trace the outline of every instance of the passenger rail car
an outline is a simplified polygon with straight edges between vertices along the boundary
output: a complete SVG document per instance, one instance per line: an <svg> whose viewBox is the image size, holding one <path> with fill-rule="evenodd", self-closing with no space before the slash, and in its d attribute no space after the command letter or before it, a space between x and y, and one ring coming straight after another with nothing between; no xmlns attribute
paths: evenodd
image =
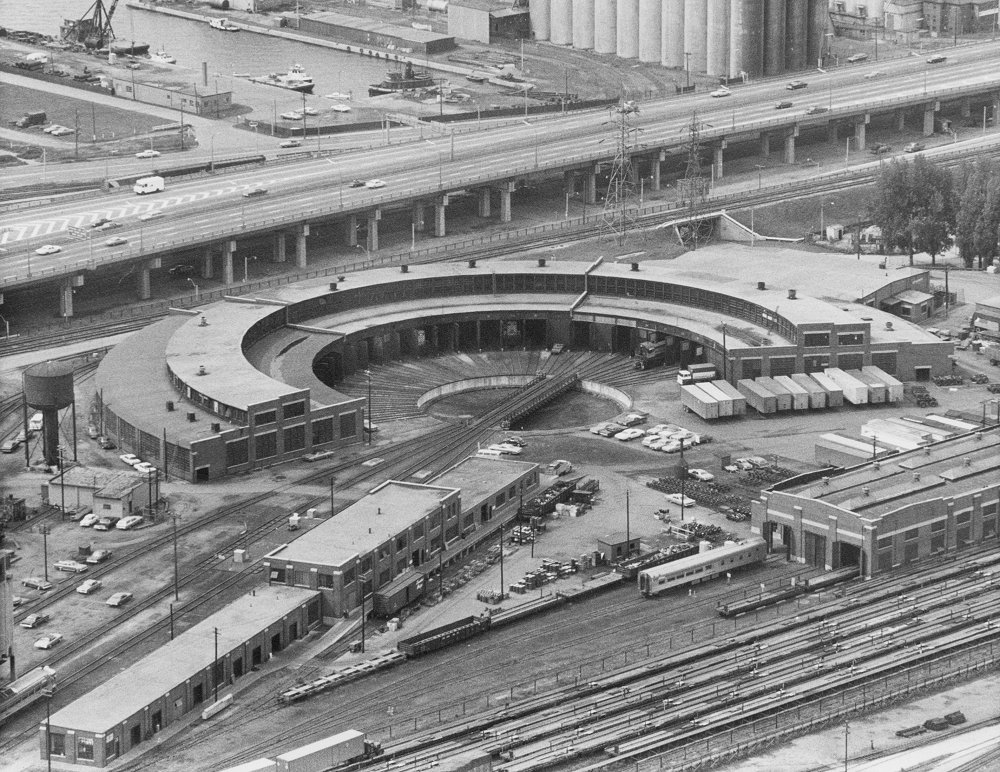
<svg viewBox="0 0 1000 772"><path fill-rule="evenodd" d="M638 572L638 585L640 593L646 597L652 597L677 587L682 587L700 583L740 568L763 563L767 555L767 548L764 540L756 538L737 543L728 544L679 560Z"/></svg>
<svg viewBox="0 0 1000 772"><path fill-rule="evenodd" d="M51 667L43 666L33 670L16 680L0 687L0 725L16 713L44 696L46 689L55 689L55 672Z"/></svg>

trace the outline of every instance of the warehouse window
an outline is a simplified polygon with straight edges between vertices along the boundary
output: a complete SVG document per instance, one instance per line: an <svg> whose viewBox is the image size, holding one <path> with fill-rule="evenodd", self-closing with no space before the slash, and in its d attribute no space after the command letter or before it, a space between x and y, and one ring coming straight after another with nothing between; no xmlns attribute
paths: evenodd
<svg viewBox="0 0 1000 772"><path fill-rule="evenodd" d="M411 539L415 541L424 537L424 523L420 522L411 528Z"/></svg>
<svg viewBox="0 0 1000 772"><path fill-rule="evenodd" d="M353 584L356 579L356 569L352 567L343 571L343 583L345 587L351 584Z"/></svg>
<svg viewBox="0 0 1000 772"><path fill-rule="evenodd" d="M932 536L931 543L931 552L939 552L945 550L945 534L941 533Z"/></svg>
<svg viewBox="0 0 1000 772"><path fill-rule="evenodd" d="M938 520L940 521L933 522L930 527L932 532L937 532L945 530L946 524L945 520Z"/></svg>
<svg viewBox="0 0 1000 772"><path fill-rule="evenodd" d="M464 517L463 522L463 530L468 529L473 527L475 523L475 518L474 513L469 513Z"/></svg>
<svg viewBox="0 0 1000 772"><path fill-rule="evenodd" d="M919 538L919 528L913 528L915 529L910 529L905 532L905 538L908 542Z"/></svg>
<svg viewBox="0 0 1000 772"><path fill-rule="evenodd" d="M873 352L871 356L871 361L872 365L879 368L889 375L895 375L898 369L897 362L897 356L896 352Z"/></svg>
<svg viewBox="0 0 1000 772"><path fill-rule="evenodd" d="M372 559L370 555L363 557L361 564L361 572L364 573L371 571L372 567Z"/></svg>
<svg viewBox="0 0 1000 772"><path fill-rule="evenodd" d="M998 507L998 503L991 503L987 504L982 504L982 515L985 517L992 516L997 514Z"/></svg>
<svg viewBox="0 0 1000 772"><path fill-rule="evenodd" d="M786 375L790 375L796 372L796 362L795 357L773 357L769 359L770 376Z"/></svg>
<svg viewBox="0 0 1000 772"><path fill-rule="evenodd" d="M971 517L971 511L967 510L962 512L957 513L955 519L957 523L966 523L970 521Z"/></svg>
<svg viewBox="0 0 1000 772"><path fill-rule="evenodd" d="M386 543L379 546L378 552L378 556L380 560L384 559L388 557L390 553L390 544Z"/></svg>
<svg viewBox="0 0 1000 772"><path fill-rule="evenodd" d="M312 422L312 429L313 437L312 441L313 445L320 445L334 441L333 426L333 418L327 418L318 420Z"/></svg>
<svg viewBox="0 0 1000 772"><path fill-rule="evenodd" d="M446 542L451 541L458 537L459 533L459 528L457 522L446 529L445 538Z"/></svg>
<svg viewBox="0 0 1000 772"><path fill-rule="evenodd" d="M49 733L49 751L51 756L65 756L65 736L61 734L57 734Z"/></svg>
<svg viewBox="0 0 1000 772"><path fill-rule="evenodd" d="M298 417L304 415L305 411L305 405L304 401L299 401L283 405L282 410L283 417L286 419Z"/></svg>
<svg viewBox="0 0 1000 772"><path fill-rule="evenodd" d="M305 427L301 425L285 428L283 435L283 452L290 452L304 449L305 445Z"/></svg>
<svg viewBox="0 0 1000 772"><path fill-rule="evenodd" d="M272 410L265 411L255 414L255 425L264 425L274 423L276 420L276 411L272 409Z"/></svg>
<svg viewBox="0 0 1000 772"><path fill-rule="evenodd" d="M379 587L383 586L389 583L391 576L390 569L383 569L379 574Z"/></svg>
<svg viewBox="0 0 1000 772"><path fill-rule="evenodd" d="M997 534L997 524L995 516L984 520L983 519L982 528L982 535L984 539L989 538L995 538Z"/></svg>
<svg viewBox="0 0 1000 772"><path fill-rule="evenodd" d="M87 737L81 737L78 739L77 752L77 758L85 760L94 760L94 742L93 738Z"/></svg>
<svg viewBox="0 0 1000 772"><path fill-rule="evenodd" d="M804 347L822 347L829 346L830 340L830 336L829 332L816 332L812 333L805 333L804 338Z"/></svg>
<svg viewBox="0 0 1000 772"><path fill-rule="evenodd" d="M405 556L396 561L395 571L397 575L403 572L407 568L408 564L408 560Z"/></svg>
<svg viewBox="0 0 1000 772"><path fill-rule="evenodd" d="M333 588L333 576L329 574L317 573L317 587L324 588Z"/></svg>
<svg viewBox="0 0 1000 772"><path fill-rule="evenodd" d="M277 453L277 435L274 431L257 435L255 439L255 457L259 459L274 457Z"/></svg>
<svg viewBox="0 0 1000 772"><path fill-rule="evenodd" d="M864 343L864 332L853 332L851 333L838 333L838 343L840 346L863 345Z"/></svg>
<svg viewBox="0 0 1000 772"><path fill-rule="evenodd" d="M340 415L340 436L343 438L357 436L357 415L355 412L345 413Z"/></svg>
<svg viewBox="0 0 1000 772"><path fill-rule="evenodd" d="M878 549L888 549L892 547L893 543L892 536L886 536L878 538Z"/></svg>
<svg viewBox="0 0 1000 772"><path fill-rule="evenodd" d="M859 353L857 354L842 354L837 357L837 367L846 370L860 370L863 365L863 355Z"/></svg>
<svg viewBox="0 0 1000 772"><path fill-rule="evenodd" d="M248 451L248 442L246 438L237 440L226 443L226 463L227 467L232 467L242 465L247 463L249 458Z"/></svg>
<svg viewBox="0 0 1000 772"><path fill-rule="evenodd" d="M405 536L397 536L395 547L396 551L401 551L405 548L406 544Z"/></svg>
<svg viewBox="0 0 1000 772"><path fill-rule="evenodd" d="M504 492L499 492L496 496L496 506L499 507L504 504L506 500L506 496Z"/></svg>

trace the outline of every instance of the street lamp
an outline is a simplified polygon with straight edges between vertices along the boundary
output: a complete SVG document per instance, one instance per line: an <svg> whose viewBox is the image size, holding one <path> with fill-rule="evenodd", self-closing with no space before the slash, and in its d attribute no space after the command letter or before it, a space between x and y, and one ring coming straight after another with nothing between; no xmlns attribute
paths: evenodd
<svg viewBox="0 0 1000 772"><path fill-rule="evenodd" d="M179 601L179 582L178 559L177 526L177 521L180 516L175 512L171 513L173 526L172 528L173 542L174 581L174 591L175 601Z"/></svg>
<svg viewBox="0 0 1000 772"><path fill-rule="evenodd" d="M43 536L43 563L44 579L48 582L48 570L47 547L47 536L49 535L51 528L46 524L39 525L39 531Z"/></svg>
<svg viewBox="0 0 1000 772"><path fill-rule="evenodd" d="M371 407L371 371L367 369L364 371L367 378L367 418L369 431L368 432L368 444L371 445L373 430ZM363 423L363 434L364 432L364 421Z"/></svg>
<svg viewBox="0 0 1000 772"><path fill-rule="evenodd" d="M195 301L196 303L200 302L200 289L198 285L188 276L187 280L191 285L194 289L195 293Z"/></svg>
<svg viewBox="0 0 1000 772"><path fill-rule="evenodd" d="M832 206L836 205L836 202L826 202L823 200L821 200L820 209L820 231L821 239L825 238L825 213L824 208L826 204Z"/></svg>
<svg viewBox="0 0 1000 772"><path fill-rule="evenodd" d="M761 174L762 170L765 166L758 163L755 167L757 171L758 175L758 190L761 190L762 186L762 179Z"/></svg>
<svg viewBox="0 0 1000 772"><path fill-rule="evenodd" d="M243 262L244 264L244 271L243 282L247 284L248 278L248 260L256 261L258 256L248 256L244 254Z"/></svg>
<svg viewBox="0 0 1000 772"><path fill-rule="evenodd" d="M61 504L61 519L65 517L65 493L64 470L64 447L61 445L57 445L57 454L60 482Z"/></svg>
<svg viewBox="0 0 1000 772"><path fill-rule="evenodd" d="M684 52L685 62L686 84L686 89L690 89L690 58L693 54L690 52Z"/></svg>

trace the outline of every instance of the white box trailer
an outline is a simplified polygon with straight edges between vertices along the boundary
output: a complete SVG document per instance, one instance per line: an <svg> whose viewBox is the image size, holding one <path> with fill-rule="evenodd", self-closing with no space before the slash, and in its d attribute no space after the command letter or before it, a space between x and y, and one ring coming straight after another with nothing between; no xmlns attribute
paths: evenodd
<svg viewBox="0 0 1000 772"><path fill-rule="evenodd" d="M870 404L885 404L887 401L887 394L888 390L886 385L872 374L859 370L848 370L847 374L865 384L868 388L868 399Z"/></svg>
<svg viewBox="0 0 1000 772"><path fill-rule="evenodd" d="M276 757L276 771L281 772L321 772L341 765L349 761L363 757L365 752L365 736L361 731L348 730L335 735L315 742L280 755Z"/></svg>
<svg viewBox="0 0 1000 772"><path fill-rule="evenodd" d="M827 406L833 408L842 406L844 400L842 388L832 379L820 372L809 373L809 377L826 392Z"/></svg>
<svg viewBox="0 0 1000 772"><path fill-rule="evenodd" d="M742 379L737 382L736 387L745 398L747 405L753 408L763 414L772 414L777 412L777 397L769 391L758 385L754 380L748 379Z"/></svg>
<svg viewBox="0 0 1000 772"><path fill-rule="evenodd" d="M718 405L718 414L720 418L733 416L733 408L732 401L727 394L713 385L712 382L704 382L697 385L708 395L715 399Z"/></svg>
<svg viewBox="0 0 1000 772"><path fill-rule="evenodd" d="M876 377L879 381L886 385L887 391L887 402L892 403L902 402L904 398L904 384L899 380L882 369L873 365L862 366L862 372L869 373Z"/></svg>
<svg viewBox="0 0 1000 772"><path fill-rule="evenodd" d="M758 386L775 395L776 399L777 409L780 412L792 410L792 396L790 392L770 377L761 376L755 379L755 382Z"/></svg>
<svg viewBox="0 0 1000 772"><path fill-rule="evenodd" d="M276 768L276 763L273 759L263 758L242 764L219 771L221 772L273 772Z"/></svg>
<svg viewBox="0 0 1000 772"><path fill-rule="evenodd" d="M681 401L683 406L691 412L706 420L712 420L719 418L719 405L717 400L708 394L699 386L689 384L681 386Z"/></svg>
<svg viewBox="0 0 1000 772"><path fill-rule="evenodd" d="M841 389L843 393L843 397L848 403L856 405L868 404L869 390L866 384L849 375L843 370L839 368L826 368L823 373L835 382Z"/></svg>
<svg viewBox="0 0 1000 772"><path fill-rule="evenodd" d="M792 410L808 410L810 406L810 397L809 392L802 387L789 376L774 376L773 379L776 383L784 388L792 395Z"/></svg>
<svg viewBox="0 0 1000 772"><path fill-rule="evenodd" d="M808 393L809 401L809 405L811 409L822 409L827 407L827 392L808 375L803 373L799 373L789 376L791 379Z"/></svg>
<svg viewBox="0 0 1000 772"><path fill-rule="evenodd" d="M733 386L725 380L716 380L711 382L711 384L728 396L732 403L733 413L734 416L743 416L746 412L746 398Z"/></svg>

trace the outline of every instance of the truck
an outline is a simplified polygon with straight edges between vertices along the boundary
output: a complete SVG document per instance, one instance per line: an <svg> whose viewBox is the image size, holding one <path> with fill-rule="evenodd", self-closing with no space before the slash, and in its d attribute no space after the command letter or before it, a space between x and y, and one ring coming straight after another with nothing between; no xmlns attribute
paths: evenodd
<svg viewBox="0 0 1000 772"><path fill-rule="evenodd" d="M711 384L726 395L730 399L732 406L732 412L733 416L743 416L746 412L746 398L733 386L725 380L718 379L711 381Z"/></svg>
<svg viewBox="0 0 1000 772"><path fill-rule="evenodd" d="M159 176L151 176L137 179L133 188L136 195L144 195L165 190L165 182L163 177Z"/></svg>
<svg viewBox="0 0 1000 772"><path fill-rule="evenodd" d="M712 381L706 381L696 385L709 396L715 399L718 404L718 414L720 418L727 417L732 417L734 414L732 400L728 394L716 387Z"/></svg>
<svg viewBox="0 0 1000 772"><path fill-rule="evenodd" d="M13 124L18 128L27 128L32 126L44 124L47 119L46 111L33 111L25 114Z"/></svg>
<svg viewBox="0 0 1000 772"><path fill-rule="evenodd" d="M711 420L719 417L719 405L717 400L708 394L698 386L693 384L686 384L681 386L681 402L685 409L706 420Z"/></svg>
<svg viewBox="0 0 1000 772"><path fill-rule="evenodd" d="M855 405L868 404L869 398L869 391L868 386L850 375L845 371L839 368L825 368L824 374L835 382L842 389L843 397L848 403Z"/></svg>
<svg viewBox="0 0 1000 772"><path fill-rule="evenodd" d="M636 360L634 366L635 370L643 370L662 365L666 362L666 359L669 348L669 341L665 340L655 342L649 341L645 341L641 343L636 354Z"/></svg>
<svg viewBox="0 0 1000 772"><path fill-rule="evenodd" d="M318 772L377 755L381 748L366 741L365 734L354 730L349 730L277 756L275 760L275 769L279 772Z"/></svg>
<svg viewBox="0 0 1000 772"><path fill-rule="evenodd" d="M846 372L852 377L860 381L868 387L869 404L884 404L887 400L887 386L878 378L873 374L865 372L861 370L850 370Z"/></svg>
<svg viewBox="0 0 1000 772"><path fill-rule="evenodd" d="M753 408L762 414L772 414L777 412L777 397L750 379L742 379L737 382L736 386L740 393L745 397L747 405Z"/></svg>
<svg viewBox="0 0 1000 772"><path fill-rule="evenodd" d="M842 407L844 398L842 388L834 381L823 373L819 372L809 373L810 378L826 392L826 398L827 406L831 408Z"/></svg>
<svg viewBox="0 0 1000 772"><path fill-rule="evenodd" d="M678 384L685 385L705 381L709 381L714 380L718 377L715 365L708 363L692 363L679 371L677 377Z"/></svg>
<svg viewBox="0 0 1000 772"><path fill-rule="evenodd" d="M809 398L809 404L811 409L822 409L827 407L827 391L805 373L799 373L789 376L794 382L807 391Z"/></svg>
<svg viewBox="0 0 1000 772"><path fill-rule="evenodd" d="M904 395L904 387L903 383L877 366L872 365L862 366L862 372L868 373L874 376L887 387L887 402L892 403L902 402Z"/></svg>
<svg viewBox="0 0 1000 772"><path fill-rule="evenodd" d="M791 393L772 378L766 376L762 376L755 379L755 384L759 387L773 394L776 398L776 404L778 412L788 411L792 409L792 397Z"/></svg>
<svg viewBox="0 0 1000 772"><path fill-rule="evenodd" d="M810 406L810 395L808 391L789 376L787 375L774 376L774 381L791 394L793 410L807 410Z"/></svg>

